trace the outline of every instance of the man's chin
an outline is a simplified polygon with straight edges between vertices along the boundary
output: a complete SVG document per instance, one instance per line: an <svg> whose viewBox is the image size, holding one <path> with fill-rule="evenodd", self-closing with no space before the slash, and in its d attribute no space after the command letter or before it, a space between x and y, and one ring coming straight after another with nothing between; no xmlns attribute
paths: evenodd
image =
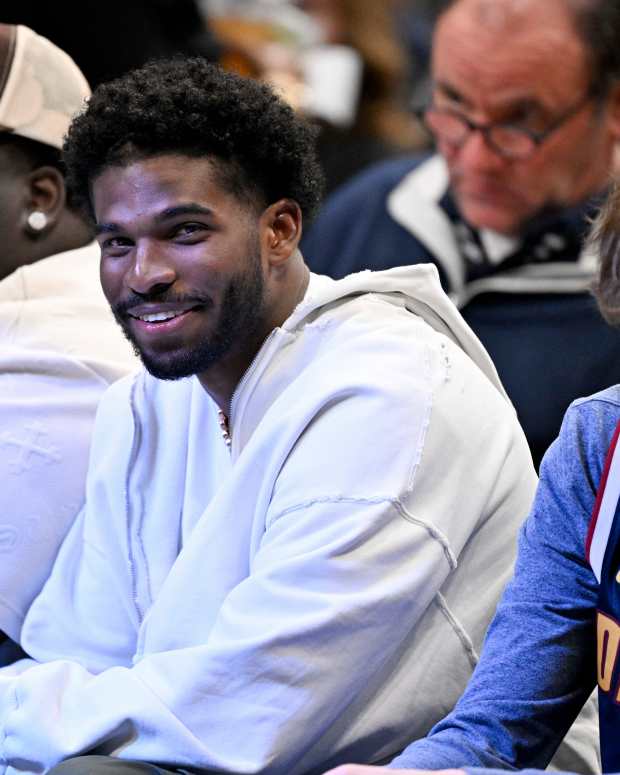
<svg viewBox="0 0 620 775"><path fill-rule="evenodd" d="M141 358L143 365L150 375L160 380L173 381L192 376L197 372L193 369L189 369L178 364L167 364L157 363Z"/></svg>
<svg viewBox="0 0 620 775"><path fill-rule="evenodd" d="M232 348L232 342L225 338L217 341L204 341L192 348L185 348L167 352L156 352L141 350L132 342L135 352L148 372L157 379L166 380L178 380L206 372L225 358Z"/></svg>
<svg viewBox="0 0 620 775"><path fill-rule="evenodd" d="M196 358L196 353L177 353L169 355L154 355L140 351L134 344L135 351L147 371L154 377L158 379L172 381L192 376L207 369L212 363L214 359L203 353L200 359Z"/></svg>
<svg viewBox="0 0 620 775"><path fill-rule="evenodd" d="M194 368L195 364L190 361L194 360L181 353L170 355L154 355L141 349L134 338L127 323L119 316L115 315L118 324L127 340L130 344L136 357L141 361L145 369L154 377L164 380L176 380L191 376L199 371Z"/></svg>
<svg viewBox="0 0 620 775"><path fill-rule="evenodd" d="M479 230L486 229L507 236L515 236L519 234L523 219L516 216L515 212L507 208L499 207L490 202L463 199L458 202L461 214L470 225Z"/></svg>

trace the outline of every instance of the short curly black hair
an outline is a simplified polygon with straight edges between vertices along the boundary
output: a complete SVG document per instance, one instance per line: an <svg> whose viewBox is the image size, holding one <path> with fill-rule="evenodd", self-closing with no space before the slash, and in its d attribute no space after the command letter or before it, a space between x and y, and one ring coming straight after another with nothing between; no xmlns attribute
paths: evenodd
<svg viewBox="0 0 620 775"><path fill-rule="evenodd" d="M83 112L74 119L65 141L63 155L67 173L67 185L73 202L93 219L90 191L90 183L105 168L164 153L180 153L193 157L211 156L216 160L221 184L239 198L263 207L281 198L291 198L299 204L304 219L310 219L319 205L323 188L323 174L315 154L316 130L301 118L266 85L228 72L202 58L176 58L155 61L96 88Z"/></svg>

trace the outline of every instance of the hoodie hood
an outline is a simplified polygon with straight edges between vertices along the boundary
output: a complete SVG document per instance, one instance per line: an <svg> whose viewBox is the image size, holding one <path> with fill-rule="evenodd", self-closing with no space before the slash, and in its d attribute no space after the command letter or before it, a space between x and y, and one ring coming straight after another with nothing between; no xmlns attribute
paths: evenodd
<svg viewBox="0 0 620 775"><path fill-rule="evenodd" d="M323 275L311 274L310 284L304 298L281 328L291 332L303 325L321 308L340 301L347 297L363 294L395 295L403 299L407 309L420 317L437 332L443 334L462 349L480 369L506 400L509 401L493 363L483 345L463 318L454 304L442 289L437 268L432 264L417 264L377 272L368 270L352 274L340 280L335 280Z"/></svg>

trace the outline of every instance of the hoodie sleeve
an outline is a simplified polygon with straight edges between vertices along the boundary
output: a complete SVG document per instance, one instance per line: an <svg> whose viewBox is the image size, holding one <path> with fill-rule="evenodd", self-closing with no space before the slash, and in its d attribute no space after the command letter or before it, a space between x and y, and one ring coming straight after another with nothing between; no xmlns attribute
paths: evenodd
<svg viewBox="0 0 620 775"><path fill-rule="evenodd" d="M376 502L316 503L281 516L256 556L252 574L227 595L207 643L146 655L135 662L94 671L83 666L90 657L56 660L40 664L20 663L20 670L10 669L0 676L0 727L3 733L0 752L7 773L44 771L64 758L91 751L127 758L235 773L277 772L300 773L321 762L335 726L352 712L351 725L359 723L360 704L393 680L392 665L412 636L417 622L450 571L444 548L424 527L407 522L396 504L379 498ZM108 640L115 629L110 614L100 623L97 617L97 589L89 589L91 608L75 626L87 641ZM101 558L96 572L101 592L115 583ZM116 617L124 632L122 602L119 596ZM86 549L90 568L97 558ZM363 664L363 682L355 675ZM79 524L68 541L78 537Z"/></svg>
<svg viewBox="0 0 620 775"><path fill-rule="evenodd" d="M617 407L600 400L573 405L566 415L560 436L543 459L540 482L533 509L521 532L514 578L507 588L485 641L481 660L466 691L452 712L431 731L426 739L415 742L391 763L390 768L442 769L457 766L514 768L530 766L545 767L595 684L596 667L592 617L597 597L597 582L585 558L585 540L607 447L617 419Z"/></svg>

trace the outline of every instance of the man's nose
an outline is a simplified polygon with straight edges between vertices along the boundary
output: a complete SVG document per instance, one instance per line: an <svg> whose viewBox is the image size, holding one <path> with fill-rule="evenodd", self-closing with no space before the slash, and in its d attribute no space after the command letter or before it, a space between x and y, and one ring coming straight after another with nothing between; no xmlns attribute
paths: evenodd
<svg viewBox="0 0 620 775"><path fill-rule="evenodd" d="M460 167L462 171L482 172L496 172L505 168L506 161L499 153L490 146L483 132L477 129L472 129L465 139L458 152L458 158Z"/></svg>
<svg viewBox="0 0 620 775"><path fill-rule="evenodd" d="M157 293L172 285L176 279L177 273L174 264L166 256L164 251L153 241L146 240L137 244L134 255L135 257L128 276L128 284L135 293L142 295Z"/></svg>

